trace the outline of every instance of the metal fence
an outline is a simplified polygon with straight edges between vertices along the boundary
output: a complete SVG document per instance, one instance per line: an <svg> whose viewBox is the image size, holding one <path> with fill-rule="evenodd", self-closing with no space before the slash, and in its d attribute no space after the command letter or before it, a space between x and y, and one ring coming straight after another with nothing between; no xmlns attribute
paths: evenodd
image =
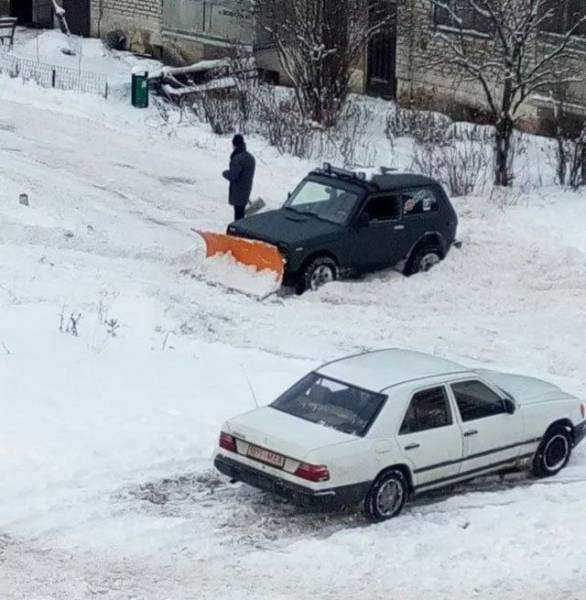
<svg viewBox="0 0 586 600"><path fill-rule="evenodd" d="M104 75L57 65L53 65L37 62L31 59L21 58L6 52L0 52L0 73L5 72L11 77L36 82L39 86L64 90L70 90L100 95L107 98L109 93L107 79Z"/></svg>

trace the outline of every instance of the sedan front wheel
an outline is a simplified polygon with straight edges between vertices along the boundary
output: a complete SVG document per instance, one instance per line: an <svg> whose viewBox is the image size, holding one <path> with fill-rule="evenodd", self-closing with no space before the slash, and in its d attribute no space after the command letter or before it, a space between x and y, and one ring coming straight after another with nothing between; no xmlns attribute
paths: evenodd
<svg viewBox="0 0 586 600"><path fill-rule="evenodd" d="M545 477L552 476L558 473L565 467L569 460L571 453L572 446L569 431L561 425L550 429L543 438L535 456L533 464L533 471L536 476L541 477Z"/></svg>

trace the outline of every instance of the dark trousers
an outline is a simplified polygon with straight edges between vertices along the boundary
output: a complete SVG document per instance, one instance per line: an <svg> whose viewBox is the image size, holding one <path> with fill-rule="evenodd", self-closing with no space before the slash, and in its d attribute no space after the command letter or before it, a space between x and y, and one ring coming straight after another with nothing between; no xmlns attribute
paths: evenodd
<svg viewBox="0 0 586 600"><path fill-rule="evenodd" d="M235 221L244 218L245 214L245 206L239 206L235 205L234 208L234 219Z"/></svg>

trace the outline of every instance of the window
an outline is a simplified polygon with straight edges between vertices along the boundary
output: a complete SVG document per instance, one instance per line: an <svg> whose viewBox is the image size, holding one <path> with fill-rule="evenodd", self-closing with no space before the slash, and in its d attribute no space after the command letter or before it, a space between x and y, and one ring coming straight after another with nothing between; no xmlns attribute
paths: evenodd
<svg viewBox="0 0 586 600"><path fill-rule="evenodd" d="M395 195L376 196L369 200L364 210L369 214L371 221L386 221L399 219L401 215L401 207L400 196Z"/></svg>
<svg viewBox="0 0 586 600"><path fill-rule="evenodd" d="M550 33L565 34L573 28L586 14L586 9L584 6L584 0L567 0L560 2L560 0L547 0L545 9L551 13L551 16L546 19L543 24L543 30ZM582 22L575 31L575 35L586 36L586 22Z"/></svg>
<svg viewBox="0 0 586 600"><path fill-rule="evenodd" d="M386 398L383 394L369 391L327 378L315 373L311 373L305 377L277 399L271 406L276 409L308 421L346 433L359 436L365 435L373 421L377 416Z"/></svg>
<svg viewBox="0 0 586 600"><path fill-rule="evenodd" d="M421 189L405 193L403 196L403 212L404 216L407 216L423 214L429 212L436 212L438 209L438 202L435 193L430 189Z"/></svg>
<svg viewBox="0 0 586 600"><path fill-rule="evenodd" d="M503 400L494 392L481 382L477 381L469 381L465 382L457 383L451 386L454 393L462 421L470 421L499 414L506 412Z"/></svg>
<svg viewBox="0 0 586 600"><path fill-rule="evenodd" d="M399 433L402 435L447 426L452 424L451 414L449 408L447 396L444 387L440 387L418 392L413 396Z"/></svg>
<svg viewBox="0 0 586 600"><path fill-rule="evenodd" d="M353 191L328 185L315 181L309 180L302 182L285 204L285 208L304 214L313 215L324 220L343 225L352 213L359 199L359 195Z"/></svg>
<svg viewBox="0 0 586 600"><path fill-rule="evenodd" d="M476 31L483 33L490 33L491 29L491 24L488 18L473 8L468 0L444 0L443 4L445 4L447 8L434 5L433 13L434 25L457 29Z"/></svg>

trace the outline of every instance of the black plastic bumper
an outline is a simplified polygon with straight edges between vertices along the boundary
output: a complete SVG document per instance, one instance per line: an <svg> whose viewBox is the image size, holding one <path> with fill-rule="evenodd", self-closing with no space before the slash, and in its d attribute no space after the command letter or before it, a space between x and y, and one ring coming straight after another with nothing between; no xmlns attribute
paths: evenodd
<svg viewBox="0 0 586 600"><path fill-rule="evenodd" d="M586 438L586 420L574 427L574 445L576 446L582 441Z"/></svg>
<svg viewBox="0 0 586 600"><path fill-rule="evenodd" d="M320 508L337 508L356 505L363 500L370 486L370 482L364 482L357 484L326 489L317 491L288 481L248 466L224 456L217 455L214 462L215 467L222 473L234 480L242 482L252 486L287 498L299 505Z"/></svg>

